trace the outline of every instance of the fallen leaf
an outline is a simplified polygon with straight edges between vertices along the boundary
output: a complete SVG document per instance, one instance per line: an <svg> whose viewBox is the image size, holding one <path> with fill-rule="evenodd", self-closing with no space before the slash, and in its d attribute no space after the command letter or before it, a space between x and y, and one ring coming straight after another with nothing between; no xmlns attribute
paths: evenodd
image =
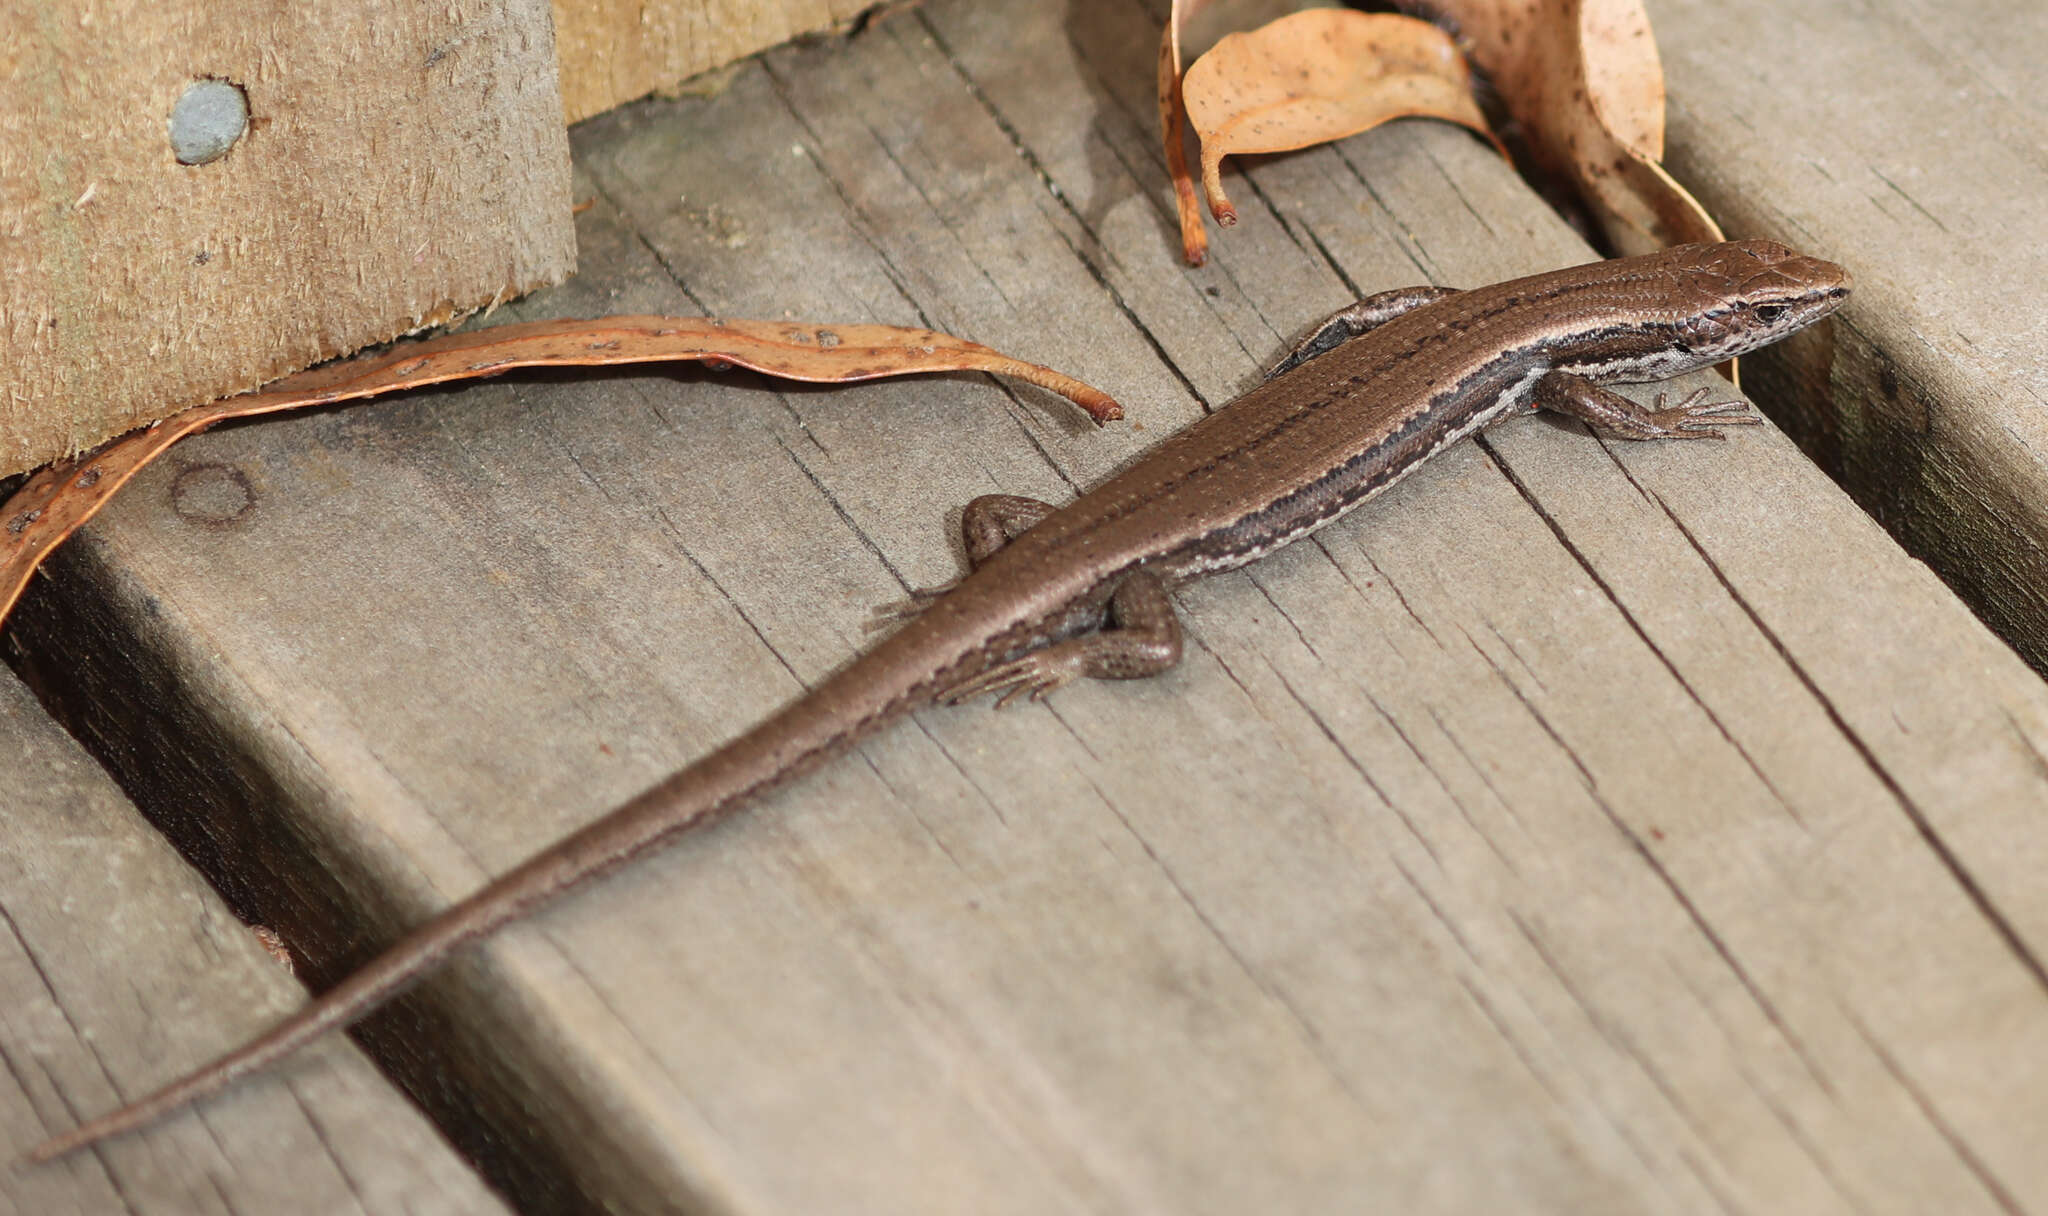
<svg viewBox="0 0 2048 1216"><path fill-rule="evenodd" d="M1182 97L1183 50L1189 27L1205 10L1215 9L1213 17L1227 28L1256 20L1247 18L1246 5L1228 0L1172 0L1160 47L1156 79L1164 149L1182 232L1184 261L1194 267L1206 262L1208 242L1199 201L1186 156L1185 137L1187 116Z"/></svg>
<svg viewBox="0 0 2048 1216"><path fill-rule="evenodd" d="M1010 358L987 347L934 331L875 325L817 326L801 323L656 316L618 316L592 320L548 321L495 327L404 345L388 351L303 372L258 391L189 409L87 454L48 466L22 483L0 509L0 625L4 623L38 565L138 472L173 444L222 420L368 398L404 389L499 374L516 368L693 360L717 366L743 366L772 376L810 382L848 382L910 374L967 370L1000 374L1033 383L1069 398L1099 424L1122 417L1118 403L1091 386L1045 367Z"/></svg>
<svg viewBox="0 0 2048 1216"><path fill-rule="evenodd" d="M1206 263L1208 242L1186 156L1185 143L1186 113L1182 102L1180 40L1182 0L1175 0L1161 43L1157 71L1158 100L1167 166L1176 197L1176 205L1181 227L1184 259L1187 265L1200 266Z"/></svg>
<svg viewBox="0 0 2048 1216"><path fill-rule="evenodd" d="M1213 24L1224 31L1273 19L1264 10L1288 4L1285 0L1173 0L1161 41L1157 72L1158 101L1169 177L1174 189L1182 236L1184 261L1194 267L1206 262L1208 241L1198 196L1188 166L1185 143L1187 118L1182 96L1182 71L1185 45L1205 45L1203 41L1187 42L1190 26L1207 11ZM1206 45L1212 45L1216 33L1213 29Z"/></svg>
<svg viewBox="0 0 2048 1216"><path fill-rule="evenodd" d="M1428 7L1453 21L1516 122L1538 166L1573 183L1618 254L1646 253L1673 244L1723 240L1723 233L1702 207L1663 170L1665 94L1661 64L1642 0L1427 0Z"/></svg>
<svg viewBox="0 0 2048 1216"><path fill-rule="evenodd" d="M1409 17L1334 9L1309 9L1275 20L1252 32L1227 35L1188 69L1182 83L1182 102L1200 140L1203 184L1212 214L1228 227L1237 217L1222 188L1219 166L1226 155L1287 151L1343 138L1399 117L1434 117L1456 122L1494 140L1472 95L1469 71L1449 35L1432 24Z"/></svg>

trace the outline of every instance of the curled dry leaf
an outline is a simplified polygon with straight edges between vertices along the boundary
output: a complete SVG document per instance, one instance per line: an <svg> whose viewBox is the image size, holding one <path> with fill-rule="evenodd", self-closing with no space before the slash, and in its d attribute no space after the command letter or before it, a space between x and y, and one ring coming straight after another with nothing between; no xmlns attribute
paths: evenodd
<svg viewBox="0 0 2048 1216"><path fill-rule="evenodd" d="M1276 20L1253 32L1226 35L1188 70L1182 84L1183 104L1201 142L1202 177L1211 212L1228 227L1237 217L1222 188L1219 166L1226 155L1285 151L1343 138L1399 117L1435 117L1458 123L1494 140L1471 92L1469 72L1450 36L1434 25L1405 16L1312 8Z"/></svg>
<svg viewBox="0 0 2048 1216"><path fill-rule="evenodd" d="M1428 0L1429 6L1454 22L1468 43L1474 62L1488 75L1521 130L1538 165L1573 182L1616 249L1624 255L1648 252L1671 244L1724 240L1721 230L1698 203L1663 170L1665 94L1661 63L1641 0Z"/></svg>
<svg viewBox="0 0 2048 1216"><path fill-rule="evenodd" d="M1192 267L1206 263L1208 242L1186 156L1184 136L1186 116L1182 98L1180 35L1184 3L1192 5L1200 0L1174 0L1160 47L1157 69L1157 90L1165 157L1175 195L1182 236L1184 261Z"/></svg>
<svg viewBox="0 0 2048 1216"><path fill-rule="evenodd" d="M549 321L496 327L401 346L379 354L317 368L277 382L263 391L225 399L184 411L87 454L46 467L22 484L0 509L0 624L4 622L34 571L58 544L89 519L140 470L175 443L222 420L367 398L409 388L498 374L521 367L618 364L689 360L747 367L768 375L809 382L847 382L910 374L967 370L1001 374L1039 385L1072 400L1099 424L1122 417L1117 402L1089 385L1042 366L1010 358L985 346L928 330L872 325L821 327L795 323L656 316L619 316L594 320Z"/></svg>
<svg viewBox="0 0 2048 1216"><path fill-rule="evenodd" d="M1165 154L1176 197L1186 262L1198 266L1207 259L1207 238L1185 152L1183 130L1195 104L1205 108L1194 124L1202 133L1204 176L1211 209L1224 225L1237 218L1220 185L1220 158L1233 153L1287 150L1352 134L1393 117L1430 115L1467 125L1493 139L1470 96L1465 68L1448 36L1424 22L1399 16L1320 9L1285 16L1262 28L1249 44L1226 50L1222 39L1196 66L1222 52L1222 58L1196 90L1201 102L1186 93L1181 71L1183 27L1212 0L1174 0L1160 46L1157 85Z"/></svg>

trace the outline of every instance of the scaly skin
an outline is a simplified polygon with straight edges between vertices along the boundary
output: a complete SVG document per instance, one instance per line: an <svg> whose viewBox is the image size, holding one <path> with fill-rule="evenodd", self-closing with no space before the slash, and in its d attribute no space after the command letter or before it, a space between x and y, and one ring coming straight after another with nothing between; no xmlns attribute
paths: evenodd
<svg viewBox="0 0 2048 1216"><path fill-rule="evenodd" d="M1159 445L1128 470L1063 509L1012 498L976 500L966 518L974 571L878 646L778 714L493 882L408 935L383 955L266 1034L158 1092L36 1147L29 1160L41 1162L147 1123L366 1015L466 944L697 826L758 800L916 708L984 693L1041 697L1074 678L1148 676L1177 662L1181 640L1165 590L1178 581L1241 565L1341 517L1451 443L1504 416L1541 407L1580 417L1608 436L1633 439L1720 438L1720 427L1757 421L1736 403L1705 403L1699 393L1677 406L1646 409L1598 386L1675 377L1780 339L1836 309L1849 292L1843 269L1763 240L1679 247L1637 258L1596 263L1466 291L1415 289L1385 293L1333 317L1257 388Z"/></svg>

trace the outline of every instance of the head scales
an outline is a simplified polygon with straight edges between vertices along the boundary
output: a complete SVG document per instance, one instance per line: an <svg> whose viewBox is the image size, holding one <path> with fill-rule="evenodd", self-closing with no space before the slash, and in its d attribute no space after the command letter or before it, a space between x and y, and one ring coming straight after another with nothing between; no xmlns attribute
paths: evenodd
<svg viewBox="0 0 2048 1216"><path fill-rule="evenodd" d="M1771 240L1754 239L1719 244L1679 246L1651 256L1666 259L1681 305L1676 323L1678 341L1700 365L1728 359L1781 339L1832 312L1848 297L1851 278L1840 265L1798 253Z"/></svg>

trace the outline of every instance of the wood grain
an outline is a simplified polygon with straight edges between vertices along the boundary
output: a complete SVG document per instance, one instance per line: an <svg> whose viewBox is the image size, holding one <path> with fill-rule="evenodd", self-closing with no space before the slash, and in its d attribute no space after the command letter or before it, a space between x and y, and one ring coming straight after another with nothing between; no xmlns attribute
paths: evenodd
<svg viewBox="0 0 2048 1216"><path fill-rule="evenodd" d="M185 1214L242 1212L479 1214L505 1211L424 1120L351 1045L326 1043L295 1068L251 1086L197 1116L179 1117L149 1140L116 1144L57 1168L22 1170L15 1158L48 1131L135 1089L165 1055L191 1051L229 1025L253 1029L287 1009L300 989L194 872L180 860L83 751L54 726L12 674L0 671L0 805L6 808L5 848L0 853L0 1074L0 1212L30 1216L108 1212Z"/></svg>
<svg viewBox="0 0 2048 1216"><path fill-rule="evenodd" d="M575 262L549 7L541 0L371 3L313 7L261 2L87 0L81 3L0 5L0 235L0 475L70 454L181 408L246 389L304 366L560 281ZM203 79L228 80L247 94L251 128L222 160L180 165L167 142L167 119L186 86Z"/></svg>
<svg viewBox="0 0 2048 1216"><path fill-rule="evenodd" d="M674 88L689 78L797 37L846 24L876 5L876 0L552 0L565 120L574 123L658 91Z"/></svg>
<svg viewBox="0 0 2048 1216"><path fill-rule="evenodd" d="M1530 418L1452 453L1311 543L1182 593L1190 656L1161 680L1070 688L1042 708L932 710L776 798L506 934L422 993L411 1012L431 1022L395 1060L460 1141L532 1210L1292 1212L2014 1211L2048 1200L2032 1115L2048 1082L2047 890L2048 689L1772 429L1713 445L1604 445L1578 428ZM842 44L773 51L715 97L633 106L577 130L582 275L512 310L521 320L612 311L793 315L937 327L1064 370L1114 393L1133 421L1096 432L978 379L799 390L701 374L534 378L213 432L149 472L57 561L9 628L69 719L156 805L191 807L199 853L291 940L318 984L422 917L795 697L862 647L871 608L956 574L958 504L996 490L1061 500L1246 385L1304 327L1355 295L1412 282L1476 283L1589 256L1480 142L1444 126L1399 123L1335 147L1260 161L1230 184L1243 214L1200 271L1182 269L1152 116L1160 5L937 0Z"/></svg>
<svg viewBox="0 0 2048 1216"><path fill-rule="evenodd" d="M1776 231L1849 264L1858 277L1860 310L1835 332L1831 351L1808 343L1759 365L1774 382L1812 385L1780 418L1806 449L1913 552L1929 563L2037 667L2048 671L2048 492L2048 299L2048 233L2038 201L2048 192L2048 112L2038 95L2039 65L2048 55L2048 10L2026 0L1832 2L1789 7L1752 1L1651 0L1671 87L1669 164L1736 233Z"/></svg>

